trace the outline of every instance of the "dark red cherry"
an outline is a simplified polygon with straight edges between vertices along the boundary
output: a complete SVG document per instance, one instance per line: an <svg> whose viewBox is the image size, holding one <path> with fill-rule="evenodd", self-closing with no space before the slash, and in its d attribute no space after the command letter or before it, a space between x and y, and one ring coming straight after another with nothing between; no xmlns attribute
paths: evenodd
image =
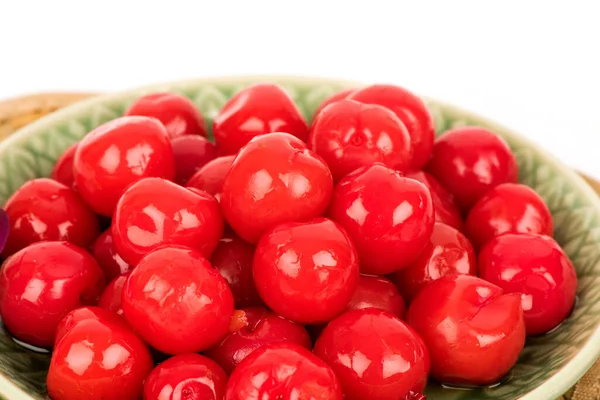
<svg viewBox="0 0 600 400"><path fill-rule="evenodd" d="M215 145L203 136L193 135L184 135L171 140L175 161L175 168L176 172L175 181L179 184L184 185L199 169L218 156L218 151Z"/></svg>

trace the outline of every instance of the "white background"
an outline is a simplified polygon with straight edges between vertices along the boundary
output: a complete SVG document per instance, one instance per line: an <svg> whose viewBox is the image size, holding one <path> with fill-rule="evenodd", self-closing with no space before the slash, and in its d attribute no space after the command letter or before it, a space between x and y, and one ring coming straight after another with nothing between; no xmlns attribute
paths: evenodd
<svg viewBox="0 0 600 400"><path fill-rule="evenodd" d="M364 81L397 83L420 93L454 103L496 120L524 134L573 167L600 178L600 13L596 1L476 1L401 2L395 1L251 1L236 2L212 1L42 1L0 0L0 99L33 92L64 90L107 92L157 82L205 76L256 74L287 74L337 77Z"/></svg>

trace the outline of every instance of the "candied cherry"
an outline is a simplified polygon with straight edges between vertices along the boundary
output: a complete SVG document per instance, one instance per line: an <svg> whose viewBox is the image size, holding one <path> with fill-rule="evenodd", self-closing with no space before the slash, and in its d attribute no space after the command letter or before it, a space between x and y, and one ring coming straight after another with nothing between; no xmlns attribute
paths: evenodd
<svg viewBox="0 0 600 400"><path fill-rule="evenodd" d="M518 178L518 168L516 159L508 145L500 136L486 129L478 127L461 127L447 131L436 140L433 150L433 155L428 166L428 171L447 189L454 195L458 203L464 211L468 211L484 194L499 184L510 182L515 183Z"/></svg>
<svg viewBox="0 0 600 400"><path fill-rule="evenodd" d="M258 83L250 86L240 91L227 102L213 122L213 131L216 143L220 151L225 155L235 154L254 137L273 132L286 132L296 137L302 141L306 141L308 134L308 127L296 105L283 88L276 84L264 83Z"/></svg>
<svg viewBox="0 0 600 400"><path fill-rule="evenodd" d="M406 127L410 138L412 149L412 155L411 168L414 170L422 169L430 159L434 142L435 130L433 119L426 105L419 97L407 90L401 87L387 84L376 84L357 90L347 97L348 99L363 103L380 105L389 109L401 120Z"/></svg>
<svg viewBox="0 0 600 400"><path fill-rule="evenodd" d="M393 279L402 294L407 301L411 301L426 284L443 276L454 274L460 274L477 275L476 255L471 244L463 234L452 227L441 223L435 223L429 242L423 251L412 264L393 274Z"/></svg>
<svg viewBox="0 0 600 400"><path fill-rule="evenodd" d="M112 224L112 232L116 249L123 259L131 265L136 265L142 257L160 246L172 244L186 246L197 249L206 257L210 257L217 245L223 233L223 221L218 202L210 194L192 191L160 178L146 178L135 183L125 192L119 201Z"/></svg>
<svg viewBox="0 0 600 400"><path fill-rule="evenodd" d="M60 321L56 329L55 340L55 345L59 343L66 334L77 325L83 321L90 319L99 320L109 320L116 321L120 318L115 313L97 306L84 306L75 309L66 314Z"/></svg>
<svg viewBox="0 0 600 400"><path fill-rule="evenodd" d="M235 158L235 156L223 156L210 161L198 170L188 181L185 186L205 191L214 196L219 201L220 201L224 180L232 165Z"/></svg>
<svg viewBox="0 0 600 400"><path fill-rule="evenodd" d="M296 222L279 225L264 235L257 246L253 263L253 273L257 289L265 304L276 313L299 323L320 323L328 321L344 310L357 287L359 276L359 268L357 254L348 236L341 227L334 222L324 218L319 218L303 223Z"/></svg>
<svg viewBox="0 0 600 400"><path fill-rule="evenodd" d="M5 261L0 272L0 315L7 330L17 338L31 345L42 347L50 347L54 344L56 329L62 317L72 310L83 305L95 304L105 285L104 274L92 256L83 250L67 242L39 242L24 248Z"/></svg>
<svg viewBox="0 0 600 400"><path fill-rule="evenodd" d="M323 109L329 105L341 100L345 99L357 89L355 88L348 88L350 89L345 89L337 92L328 97L323 100L313 114L314 119Z"/></svg>
<svg viewBox="0 0 600 400"><path fill-rule="evenodd" d="M341 180L335 188L328 215L343 227L349 235L357 249L361 265L361 272L368 274L385 274L393 272L409 265L416 259L428 243L434 224L434 212L430 193L426 186L415 180L401 176L398 172L377 163L355 171Z"/></svg>
<svg viewBox="0 0 600 400"><path fill-rule="evenodd" d="M210 161L214 159L218 156L218 151L215 145L204 137L196 135L184 135L171 140L175 162L175 181L179 184L183 185L202 167Z"/></svg>
<svg viewBox="0 0 600 400"><path fill-rule="evenodd" d="M203 256L197 251L181 247L164 247L146 255L129 275L123 288L122 301L122 309L127 322L153 347L166 354L179 354L203 351L215 344L227 334L234 308L233 297L227 283Z"/></svg>
<svg viewBox="0 0 600 400"><path fill-rule="evenodd" d="M304 143L287 133L272 133L254 138L240 151L224 181L221 202L221 207L228 223L239 236L251 243L257 243L263 233L281 223L300 221L305 221L323 214L327 207L333 190L333 182L331 174L325 162L318 156L306 148Z"/></svg>
<svg viewBox="0 0 600 400"><path fill-rule="evenodd" d="M460 274L444 276L430 283L423 288L412 301L407 314L408 323L420 334L429 350L431 358L431 376L442 383L474 385L483 385L496 383L505 375L516 362L525 342L525 327L519 294L506 293L498 286L473 276Z"/></svg>
<svg viewBox="0 0 600 400"><path fill-rule="evenodd" d="M145 177L157 177L172 180L175 176L175 165L172 148L164 126L155 118L132 116L118 118L99 126L82 139L76 151L74 161L74 174L78 192L94 211L110 218L120 197L131 184Z"/></svg>
<svg viewBox="0 0 600 400"><path fill-rule="evenodd" d="M347 310L353 310L367 308L378 308L389 312L400 319L404 318L405 310L404 298L401 296L393 282L386 278L377 276L365 275L361 274L358 283L357 287L347 307Z"/></svg>
<svg viewBox="0 0 600 400"><path fill-rule="evenodd" d="M113 279L106 287L100 297L98 302L98 306L102 308L113 312L119 315L123 315L122 304L122 291L128 276L128 274L123 274Z"/></svg>
<svg viewBox="0 0 600 400"><path fill-rule="evenodd" d="M4 258L9 256L31 244L42 241L67 241L83 248L90 247L99 234L99 222L97 217L73 189L51 179L39 178L27 182L12 195L4 206L10 223L9 235L3 253Z"/></svg>
<svg viewBox="0 0 600 400"><path fill-rule="evenodd" d="M108 281L109 281L120 275L130 271L132 267L122 259L120 255L118 254L114 243L111 229L107 229L97 238L92 247L92 253L99 265L103 270Z"/></svg>
<svg viewBox="0 0 600 400"><path fill-rule="evenodd" d="M82 320L70 329L57 344L51 360L47 378L48 395L53 400L110 400L141 399L144 381L153 368L153 361L146 345L124 322L121 318L112 318L100 317Z"/></svg>
<svg viewBox="0 0 600 400"><path fill-rule="evenodd" d="M502 288L505 292L519 294L523 310L527 334L532 335L542 334L554 328L567 318L574 306L577 287L577 279L575 270L569 258L557 243L551 238L546 236L529 234L504 234L489 241L481 250L479 256L479 273L482 278Z"/></svg>
<svg viewBox="0 0 600 400"><path fill-rule="evenodd" d="M409 134L403 123L387 108L376 105L364 104L349 100L341 100L325 108L315 119L311 127L308 142L308 147L322 157L327 162L336 181L358 168L369 165L375 162L380 162L391 168L405 172L411 164L411 146Z"/></svg>
<svg viewBox="0 0 600 400"><path fill-rule="evenodd" d="M228 377L224 370L216 362L204 356L197 354L181 354L173 357L159 364L150 374L147 378L144 385L144 400L222 400L225 393L225 388Z"/></svg>
<svg viewBox="0 0 600 400"><path fill-rule="evenodd" d="M172 139L186 135L195 135L206 136L206 129L205 122L200 112L191 100L181 95L173 93L154 93L140 97L134 102L124 114L128 116L143 116L155 118L163 124L170 138Z"/></svg>
<svg viewBox="0 0 600 400"><path fill-rule="evenodd" d="M552 216L543 199L532 189L522 184L506 183L497 186L486 193L470 210L466 220L466 231L474 246L478 248L493 238L505 233L527 233L553 236L553 223Z"/></svg>
<svg viewBox="0 0 600 400"><path fill-rule="evenodd" d="M430 361L428 351L420 337L406 324L387 311L373 308L348 311L330 322L315 343L314 354L325 361L333 370L340 381L346 400L358 400L369 399L386 400L409 400L414 392L422 392L427 382Z"/></svg>
<svg viewBox="0 0 600 400"><path fill-rule="evenodd" d="M210 260L212 265L219 270L220 273L228 283L233 295L236 307L239 308L261 305L262 301L257 291L252 273L252 265L255 248L255 246L246 242L233 233L226 232L221 239Z"/></svg>
<svg viewBox="0 0 600 400"><path fill-rule="evenodd" d="M235 369L229 379L226 388L225 400L252 400L275 399L289 400L296 399L316 399L339 400L343 399L340 383L334 373L328 365L303 347L294 343L284 342L267 343L253 352L242 361Z"/></svg>
<svg viewBox="0 0 600 400"><path fill-rule="evenodd" d="M75 153L79 143L75 143L66 149L59 158L56 162L52 170L51 174L51 178L63 184L68 187L75 188L75 183L73 169L73 165Z"/></svg>
<svg viewBox="0 0 600 400"><path fill-rule="evenodd" d="M245 358L255 350L266 344L276 342L288 342L297 344L310 350L311 342L309 335L304 327L271 312L262 307L251 307L236 311L234 318L239 320L232 323L234 330L217 345L204 352L209 357L217 362L229 373Z"/></svg>
<svg viewBox="0 0 600 400"><path fill-rule="evenodd" d="M455 200L453 195L448 192L431 174L423 171L414 172L408 173L404 176L418 181L425 185L429 190L431 194L436 221L451 226L460 231L462 231L464 227L461 212Z"/></svg>

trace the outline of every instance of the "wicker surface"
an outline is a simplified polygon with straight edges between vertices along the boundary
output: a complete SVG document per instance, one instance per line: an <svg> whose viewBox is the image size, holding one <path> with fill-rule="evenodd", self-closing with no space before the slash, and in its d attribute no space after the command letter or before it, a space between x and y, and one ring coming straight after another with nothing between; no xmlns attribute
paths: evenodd
<svg viewBox="0 0 600 400"><path fill-rule="evenodd" d="M39 94L5 100L0 102L0 140L4 139L18 129L28 124L45 115L72 103L89 97L93 94L85 93L48 93L46 94ZM600 400L600 360L590 370L578 383L578 384L562 397L562 400ZM582 175L595 191L600 195L600 183L582 174Z"/></svg>

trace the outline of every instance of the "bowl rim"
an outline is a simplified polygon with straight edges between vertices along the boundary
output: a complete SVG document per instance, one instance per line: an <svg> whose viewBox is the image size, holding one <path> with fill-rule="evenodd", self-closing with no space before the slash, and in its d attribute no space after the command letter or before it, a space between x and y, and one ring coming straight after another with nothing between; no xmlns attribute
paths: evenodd
<svg viewBox="0 0 600 400"><path fill-rule="evenodd" d="M233 84L249 84L265 81L288 84L334 84L343 88L362 87L370 82L324 77L289 75L268 75L233 75L208 77L170 81L141 86L111 93L96 96L67 106L23 127L0 143L0 155L12 146L33 136L47 125L56 124L69 119L95 106L134 97L152 91L164 91L204 84L224 83ZM519 398L521 400L555 399L567 392L588 370L596 361L600 355L600 320L596 328L574 357L544 383ZM502 125L490 120L485 117L454 105L425 96L420 96L426 101L439 105L449 112L474 122L478 122L502 133L525 147L534 148L540 159L558 169L562 175L576 186L600 215L600 198L585 180L543 148L527 138ZM31 396L14 383L5 374L0 373L0 395L14 400L32 400Z"/></svg>

